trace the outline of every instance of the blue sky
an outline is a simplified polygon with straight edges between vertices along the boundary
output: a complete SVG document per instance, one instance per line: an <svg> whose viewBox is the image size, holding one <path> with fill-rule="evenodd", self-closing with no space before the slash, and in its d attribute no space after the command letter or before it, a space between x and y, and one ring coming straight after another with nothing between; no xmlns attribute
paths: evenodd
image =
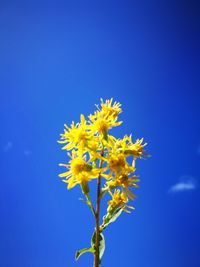
<svg viewBox="0 0 200 267"><path fill-rule="evenodd" d="M92 256L85 254L76 264L74 257L76 249L88 246L93 229L93 220L89 210L78 199L81 195L80 188L68 191L57 175L61 170L58 164L67 160L56 141L63 130L63 124L78 121L80 113L88 115L94 111L94 105L99 102L100 97L107 99L111 97L122 103L124 111L120 116L124 122L118 130L113 131L118 137L132 133L134 138L144 137L148 145L148 151L152 156L149 160L139 162L137 171L141 179L140 187L136 193L138 197L134 203L136 210L130 215L124 214L105 233L107 247L102 266L132 267L195 267L200 266L200 212L199 205L200 149L199 60L199 1L147 1L47 1L0 1L0 32L1 36L0 51L0 112L1 126L0 147L1 169L0 206L1 217L0 224L0 267L53 267L92 266Z"/></svg>

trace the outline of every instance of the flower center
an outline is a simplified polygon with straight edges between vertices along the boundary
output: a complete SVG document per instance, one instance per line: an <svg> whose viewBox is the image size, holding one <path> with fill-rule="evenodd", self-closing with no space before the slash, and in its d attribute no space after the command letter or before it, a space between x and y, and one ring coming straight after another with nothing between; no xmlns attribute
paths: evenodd
<svg viewBox="0 0 200 267"><path fill-rule="evenodd" d="M104 133L108 130L109 126L106 120L104 119L99 119L97 122L97 127L99 132Z"/></svg>
<svg viewBox="0 0 200 267"><path fill-rule="evenodd" d="M83 159L77 158L76 158L72 160L71 165L71 170L74 175L76 175L83 171L85 169L86 163Z"/></svg>
<svg viewBox="0 0 200 267"><path fill-rule="evenodd" d="M110 160L109 161L109 166L113 171L117 172L121 171L121 169L125 167L125 159L123 154L120 154L116 156L112 156Z"/></svg>

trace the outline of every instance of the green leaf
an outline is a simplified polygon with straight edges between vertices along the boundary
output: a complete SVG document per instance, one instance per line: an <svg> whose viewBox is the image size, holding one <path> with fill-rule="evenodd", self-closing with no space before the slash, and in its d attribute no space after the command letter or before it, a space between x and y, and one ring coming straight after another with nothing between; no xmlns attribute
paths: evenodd
<svg viewBox="0 0 200 267"><path fill-rule="evenodd" d="M103 256L105 249L105 239L103 234L101 233L100 234L99 250L99 258L101 263L101 260ZM96 231L94 231L91 241L91 246L95 248L96 238Z"/></svg>
<svg viewBox="0 0 200 267"><path fill-rule="evenodd" d="M75 258L77 261L81 255L87 252L95 253L94 252L94 248L86 248L76 251Z"/></svg>
<svg viewBox="0 0 200 267"><path fill-rule="evenodd" d="M111 214L109 212L105 217L104 215L103 223L101 227L103 228L101 229L105 229L108 225L116 220L121 214L123 210L121 207L117 209Z"/></svg>
<svg viewBox="0 0 200 267"><path fill-rule="evenodd" d="M95 230L92 236L91 243L91 247L94 247L95 246L96 234L96 230Z"/></svg>
<svg viewBox="0 0 200 267"><path fill-rule="evenodd" d="M100 242L99 251L100 263L103 256L105 249L105 239L103 234L101 232L100 237Z"/></svg>
<svg viewBox="0 0 200 267"><path fill-rule="evenodd" d="M116 210L112 215L109 221L109 224L115 221L121 214L123 210L124 209L120 208Z"/></svg>

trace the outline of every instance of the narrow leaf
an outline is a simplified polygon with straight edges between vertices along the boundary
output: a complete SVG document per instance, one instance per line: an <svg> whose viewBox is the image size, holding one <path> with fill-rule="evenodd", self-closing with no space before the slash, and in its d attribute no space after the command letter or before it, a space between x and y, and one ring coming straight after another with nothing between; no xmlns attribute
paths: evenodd
<svg viewBox="0 0 200 267"><path fill-rule="evenodd" d="M105 229L108 225L116 220L121 214L123 210L124 209L121 208L117 209L114 213L110 214L109 212L106 216L104 216L103 224L102 225L102 229Z"/></svg>
<svg viewBox="0 0 200 267"><path fill-rule="evenodd" d="M99 253L100 263L103 256L105 249L105 239L103 234L101 232L100 237L100 242L99 249Z"/></svg>
<svg viewBox="0 0 200 267"><path fill-rule="evenodd" d="M99 250L99 258L101 263L101 260L103 256L105 249L105 239L103 234L101 233L100 234ZM95 248L96 238L96 231L94 231L91 241L91 246Z"/></svg>
<svg viewBox="0 0 200 267"><path fill-rule="evenodd" d="M92 236L91 243L91 247L94 247L95 246L96 234L96 230L95 230Z"/></svg>
<svg viewBox="0 0 200 267"><path fill-rule="evenodd" d="M83 248L85 249L78 250L75 255L75 259L78 260L81 255L87 252L89 252L94 253L94 249L92 248Z"/></svg>
<svg viewBox="0 0 200 267"><path fill-rule="evenodd" d="M115 212L111 217L109 221L109 224L115 221L121 214L123 210L123 209L120 208L120 209Z"/></svg>

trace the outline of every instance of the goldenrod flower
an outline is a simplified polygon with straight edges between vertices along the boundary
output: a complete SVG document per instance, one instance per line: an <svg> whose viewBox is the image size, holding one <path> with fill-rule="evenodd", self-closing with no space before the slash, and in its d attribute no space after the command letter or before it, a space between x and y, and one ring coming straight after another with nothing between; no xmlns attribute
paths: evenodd
<svg viewBox="0 0 200 267"><path fill-rule="evenodd" d="M106 99L105 104L101 98L101 109L98 108L98 110L94 112L94 114L89 115L89 119L91 122L91 129L94 133L98 132L99 133L104 137L107 137L107 131L113 127L119 126L122 122L123 121L117 122L117 121L119 113L121 113L121 107L120 109L121 104L116 102L112 105L112 98L111 100L107 100Z"/></svg>
<svg viewBox="0 0 200 267"><path fill-rule="evenodd" d="M98 132L100 134L104 137L108 136L107 135L108 130L114 127L118 126L123 122L117 122L117 120L116 118L112 116L108 117L104 117L102 112L96 111L94 114L89 116L89 118L91 122L91 130L93 133L97 133Z"/></svg>
<svg viewBox="0 0 200 267"><path fill-rule="evenodd" d="M142 144L143 140L143 138L139 139L138 138L134 144L132 141L130 136L128 139L127 137L128 143L128 144L125 150L124 151L125 154L135 156L133 157L139 158L137 157L142 158L140 157L145 156L144 153L143 147L147 145L147 143Z"/></svg>
<svg viewBox="0 0 200 267"><path fill-rule="evenodd" d="M64 125L66 129L64 129L64 133L62 134L61 135L61 140L57 142L63 144L67 143L66 144L62 149L70 150L74 148L79 148L82 152L88 141L89 140L91 139L91 136L89 128L85 119L84 115L81 114L80 121L80 123L75 124L73 121L70 128L66 124Z"/></svg>
<svg viewBox="0 0 200 267"><path fill-rule="evenodd" d="M102 155L101 154L103 147L102 142L100 141L98 136L92 136L94 137L89 140L88 141L86 146L87 152L88 152L90 157L90 161L94 161L99 159L103 159Z"/></svg>
<svg viewBox="0 0 200 267"><path fill-rule="evenodd" d="M109 139L108 146L113 149L113 148L118 151L120 151L128 156L133 156L137 158L138 157L145 156L144 152L143 147L147 145L147 143L142 144L143 140L143 138L139 139L137 139L135 143L133 143L131 134L130 136L125 135L123 139L116 139L115 137L111 136L109 136Z"/></svg>
<svg viewBox="0 0 200 267"><path fill-rule="evenodd" d="M138 184L137 184L139 181L138 176L134 175L130 177L129 177L128 173L122 173L122 174L117 176L106 182L106 186L107 184L108 188L113 189L117 187L122 187L126 193L129 198L134 199L135 197L135 195L129 189L129 187L138 188Z"/></svg>
<svg viewBox="0 0 200 267"><path fill-rule="evenodd" d="M85 157L83 156L80 157L80 156L75 153L73 153L70 161L69 164L60 164L60 166L63 166L67 168L69 170L59 175L61 177L65 177L64 182L68 183L68 189L74 188L73 187L77 184L78 184L82 185L93 179L97 178L101 170L99 168L95 168L88 162L87 162Z"/></svg>
<svg viewBox="0 0 200 267"><path fill-rule="evenodd" d="M125 211L127 212L129 211L125 208L134 208L130 206L125 205L129 202L127 201L129 201L124 191L120 192L120 190L115 190L113 194L110 192L109 192L112 197L113 198L109 201L108 202L108 210L107 208L108 213L111 213L115 211L116 209L121 208Z"/></svg>
<svg viewBox="0 0 200 267"><path fill-rule="evenodd" d="M106 161L108 162L108 166L110 169L110 177L115 173L117 175L119 175L125 172L134 172L135 170L136 169L132 166L130 166L126 159L127 156L125 154L121 153L113 152L107 156ZM108 177L109 179L109 176Z"/></svg>
<svg viewBox="0 0 200 267"><path fill-rule="evenodd" d="M101 259L105 248L103 231L109 224L114 222L120 215L122 211L129 212L133 207L127 205L130 199L134 200L135 196L131 189L137 188L139 180L135 173L136 169L135 165L137 159L145 156L143 147L147 144L143 143L143 139L138 139L133 143L132 136L125 135L122 139L118 139L109 134L109 130L114 127L121 125L122 121L118 121L118 116L122 111L121 104L115 101L114 103L112 98L103 102L102 98L99 107L97 104L97 109L93 114L89 115L87 121L84 115L80 115L80 122L76 123L72 122L70 126L65 125L64 133L61 136L59 143L64 144L63 149L69 151L67 154L71 158L67 164L60 164L60 166L64 166L67 170L59 175L67 185L68 190L79 184L85 197L84 202L90 207L95 219L95 230L91 240L91 247L80 250L76 253L76 260L85 252L90 252L94 253L94 267L100 266ZM100 205L104 195L109 193L112 198L108 201L107 212L103 218L101 226L99 221L100 213ZM95 204L90 195L89 181L96 179L97 184L96 193Z"/></svg>
<svg viewBox="0 0 200 267"><path fill-rule="evenodd" d="M121 105L121 104L115 101L112 106L112 103L113 99L111 98L110 100L106 100L105 103L102 98L101 101L101 111L105 118L106 117L110 117L110 116L115 118L119 116L118 115L122 112Z"/></svg>

